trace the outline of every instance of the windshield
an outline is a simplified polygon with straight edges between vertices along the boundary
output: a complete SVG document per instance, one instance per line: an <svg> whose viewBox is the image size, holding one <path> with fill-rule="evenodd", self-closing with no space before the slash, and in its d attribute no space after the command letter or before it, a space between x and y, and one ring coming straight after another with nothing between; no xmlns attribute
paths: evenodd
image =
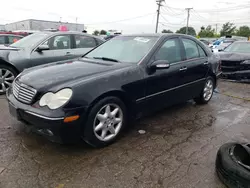
<svg viewBox="0 0 250 188"><path fill-rule="evenodd" d="M118 36L106 42L89 53L84 57L89 58L93 58L105 60L110 60L120 62L138 63L149 51L153 46L157 40L159 38L157 37L144 37L124 36Z"/></svg>
<svg viewBox="0 0 250 188"><path fill-rule="evenodd" d="M45 38L48 34L46 33L34 33L36 34L32 34L23 38L20 40L10 45L10 47L18 48L22 48L31 47L35 45L40 41Z"/></svg>
<svg viewBox="0 0 250 188"><path fill-rule="evenodd" d="M224 51L229 52L233 52L246 53L250 53L250 42L235 42L237 43L233 43L224 50Z"/></svg>

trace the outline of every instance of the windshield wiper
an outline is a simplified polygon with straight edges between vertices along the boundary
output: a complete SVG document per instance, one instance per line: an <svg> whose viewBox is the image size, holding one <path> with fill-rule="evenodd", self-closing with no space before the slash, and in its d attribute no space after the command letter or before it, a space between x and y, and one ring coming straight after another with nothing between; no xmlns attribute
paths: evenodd
<svg viewBox="0 0 250 188"><path fill-rule="evenodd" d="M104 57L92 57L95 59L100 59L106 61L119 62L121 62L117 60L112 58Z"/></svg>

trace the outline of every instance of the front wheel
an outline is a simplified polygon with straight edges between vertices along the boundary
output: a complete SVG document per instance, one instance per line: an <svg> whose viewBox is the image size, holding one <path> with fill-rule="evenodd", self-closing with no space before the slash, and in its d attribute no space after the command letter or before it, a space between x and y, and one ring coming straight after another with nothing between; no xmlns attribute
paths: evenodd
<svg viewBox="0 0 250 188"><path fill-rule="evenodd" d="M194 101L198 104L207 104L211 99L213 95L214 89L214 80L213 78L209 76L206 81L202 91L199 97L195 98Z"/></svg>
<svg viewBox="0 0 250 188"><path fill-rule="evenodd" d="M8 66L4 65L0 65L0 95L5 94L6 90L11 86L14 80L17 75L17 72L12 68Z"/></svg>
<svg viewBox="0 0 250 188"><path fill-rule="evenodd" d="M84 130L83 137L86 142L91 145L95 147L103 147L112 143L116 140L125 126L127 117L126 112L126 108L124 104L119 98L115 97L106 97L95 104L91 110L87 118L87 121Z"/></svg>

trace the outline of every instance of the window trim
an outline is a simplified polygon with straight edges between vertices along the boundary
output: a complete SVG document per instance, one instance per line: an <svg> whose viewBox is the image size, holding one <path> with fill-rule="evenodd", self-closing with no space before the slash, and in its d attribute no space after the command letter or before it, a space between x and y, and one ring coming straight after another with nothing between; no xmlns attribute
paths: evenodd
<svg viewBox="0 0 250 188"><path fill-rule="evenodd" d="M197 42L194 40L188 37L181 37L181 39L180 39L183 46L184 56L185 60L184 61L194 60L202 58L203 58L205 57L200 57L199 48L198 50ZM193 41L196 45L198 51L199 57L192 58L188 59L186 53L185 45L184 44L183 39L185 39Z"/></svg>
<svg viewBox="0 0 250 188"><path fill-rule="evenodd" d="M181 43L180 37L178 36L173 36L171 37L167 37L163 40L162 41L155 50L147 64L148 65L152 64L155 60L155 56L161 48L166 42L166 41L174 39L178 39L177 40L180 46L180 50L181 60L177 62L171 63L170 66L173 66L183 62L184 61L185 61L183 54L183 47Z"/></svg>
<svg viewBox="0 0 250 188"><path fill-rule="evenodd" d="M43 40L31 50L31 53L36 52L36 49L42 44L52 38L58 36L62 36L66 35L70 37L70 40L71 44L69 49L62 49L65 50L70 50L74 48L72 48L72 44L73 40L72 42L72 37L71 36L73 35L68 33L64 34L60 34L62 33L58 34L52 35ZM53 50L47 50L50 51L55 51Z"/></svg>
<svg viewBox="0 0 250 188"><path fill-rule="evenodd" d="M205 50L197 43L196 44L198 49L199 55L200 58L204 58L208 56ZM202 57L200 53L199 46L201 49L201 51L202 49L205 55L205 57Z"/></svg>

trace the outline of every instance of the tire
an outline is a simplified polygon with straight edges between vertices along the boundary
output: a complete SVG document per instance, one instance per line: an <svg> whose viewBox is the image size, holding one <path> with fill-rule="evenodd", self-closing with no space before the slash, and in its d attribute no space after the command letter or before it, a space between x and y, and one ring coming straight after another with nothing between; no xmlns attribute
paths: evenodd
<svg viewBox="0 0 250 188"><path fill-rule="evenodd" d="M83 131L83 139L91 146L99 148L100 147L104 147L113 143L120 135L120 134L125 127L127 122L127 116L126 107L122 101L119 98L115 97L107 97L103 99L102 99L95 104L90 111ZM107 116L107 108L108 104L110 107L110 116ZM98 132L93 130L95 129L98 130L97 125L98 124L99 126L102 122L103 124ZM102 135L105 131L108 136L105 139ZM114 114L115 110L113 109L119 109L119 110L114 117L112 113ZM117 119L121 119L121 123L117 123ZM101 118L97 118L97 114L99 114ZM112 130L112 125L114 127ZM111 130L113 133L112 135Z"/></svg>
<svg viewBox="0 0 250 188"><path fill-rule="evenodd" d="M199 97L195 98L194 97L194 101L198 104L207 104L211 99L213 95L213 92L215 88L215 83L214 79L210 76L208 77L207 77L206 81L200 94ZM209 88L206 87L208 83L210 83L212 88L211 88L211 92L210 89L209 90L211 93L208 94L209 96L207 99L205 95L204 97L205 92L206 91L204 90Z"/></svg>
<svg viewBox="0 0 250 188"><path fill-rule="evenodd" d="M14 79L18 74L13 68L7 65L0 65L0 95L4 94L6 93L6 89L8 89L11 85L14 80ZM6 76L6 77L3 76L7 75Z"/></svg>
<svg viewBox="0 0 250 188"><path fill-rule="evenodd" d="M222 145L217 154L216 163L216 171L220 180L228 187L231 188L250 188L250 171L245 168L236 162L230 154L231 150L238 145L235 143L229 143L224 145Z"/></svg>

